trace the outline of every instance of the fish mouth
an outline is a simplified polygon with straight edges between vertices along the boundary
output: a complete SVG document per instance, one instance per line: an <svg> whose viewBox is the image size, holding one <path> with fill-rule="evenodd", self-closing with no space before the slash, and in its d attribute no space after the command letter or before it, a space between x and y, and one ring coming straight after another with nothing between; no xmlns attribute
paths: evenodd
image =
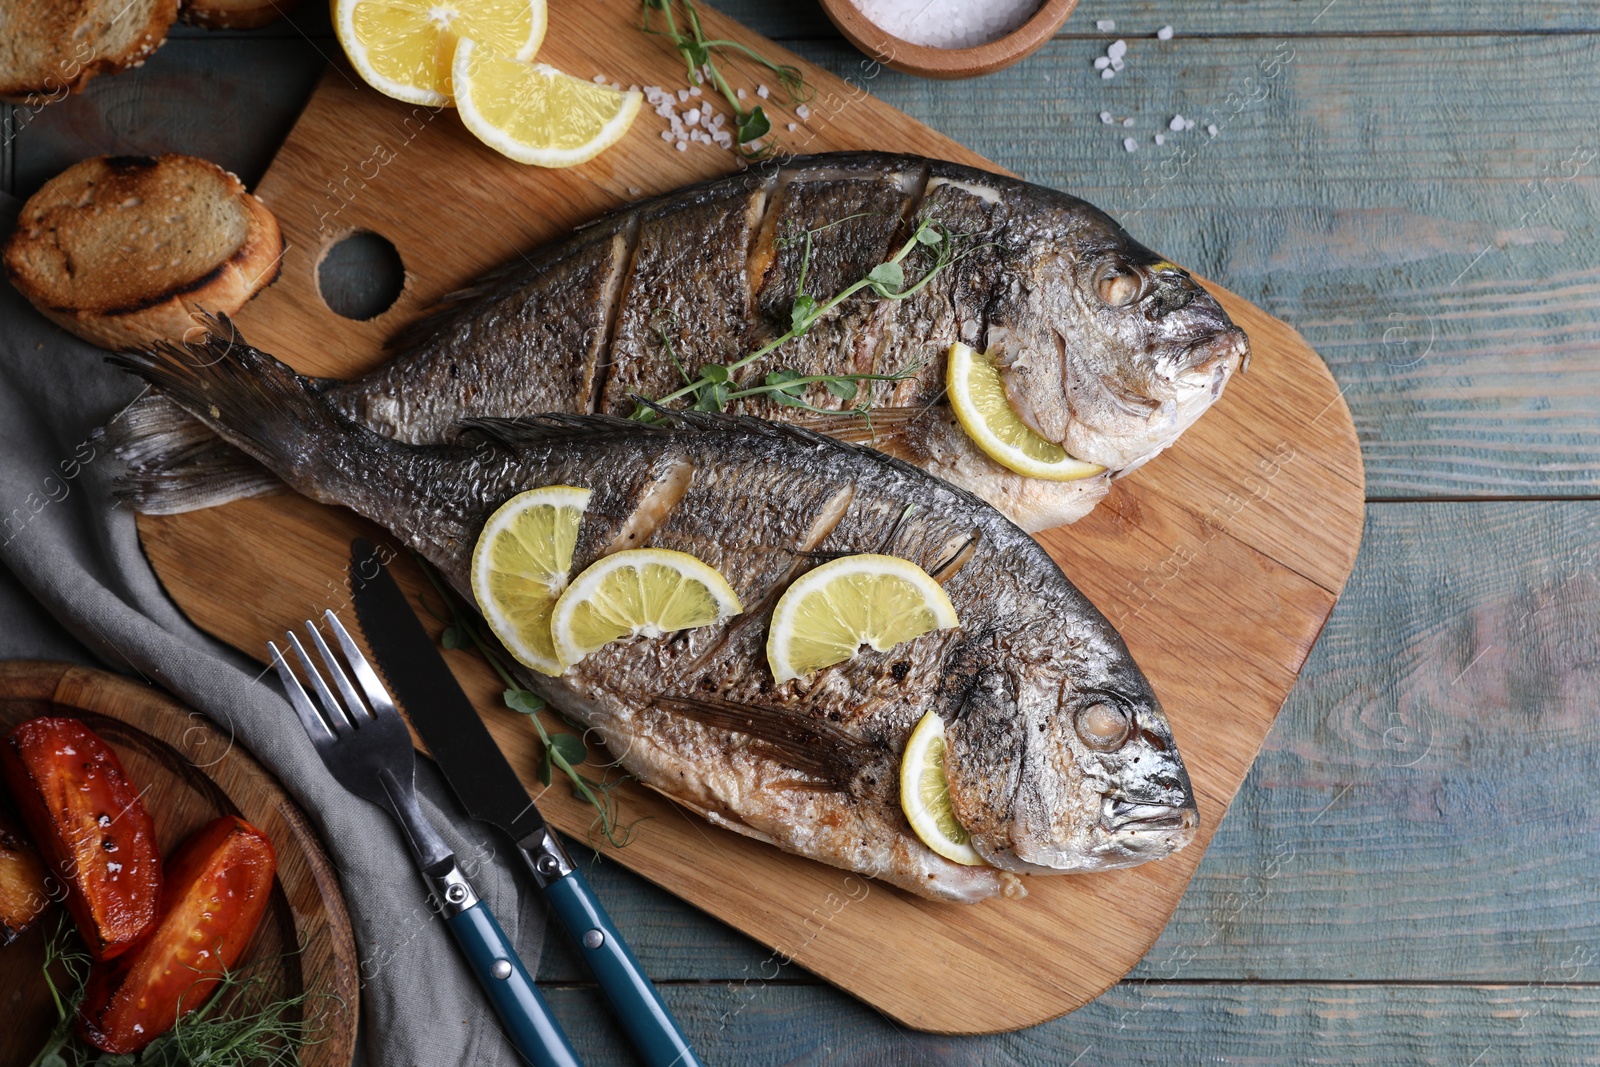
<svg viewBox="0 0 1600 1067"><path fill-rule="evenodd" d="M1102 813L1102 828L1116 847L1135 852L1171 852L1183 847L1192 839L1199 825L1198 812L1192 803L1181 805L1128 801L1105 797Z"/></svg>
<svg viewBox="0 0 1600 1067"><path fill-rule="evenodd" d="M1210 371L1216 367L1236 364L1241 372L1247 369L1250 356L1250 345L1247 335L1239 327L1231 325L1190 342L1180 353L1177 363L1181 373L1187 374Z"/></svg>

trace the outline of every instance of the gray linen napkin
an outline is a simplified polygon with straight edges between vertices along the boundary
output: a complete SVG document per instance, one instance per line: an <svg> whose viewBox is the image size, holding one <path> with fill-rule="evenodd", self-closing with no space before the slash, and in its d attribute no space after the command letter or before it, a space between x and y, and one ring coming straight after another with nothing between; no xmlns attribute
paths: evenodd
<svg viewBox="0 0 1600 1067"><path fill-rule="evenodd" d="M278 777L317 827L340 876L361 956L363 1042L367 1061L383 1067L520 1064L441 923L433 916L399 831L382 811L344 792L324 770L288 705L255 664L194 629L165 596L138 545L132 513L113 505L109 490L115 463L88 441L91 431L138 393L137 383L104 363L104 352L70 336L34 311L9 284L0 286L0 658L47 658L103 666L163 688L216 720ZM420 760L417 780L424 808L461 858L531 971L536 970L544 931L544 904L534 888L511 878L509 867L493 858L498 842L462 813L430 762ZM0 241L12 230L21 202L0 194Z"/></svg>

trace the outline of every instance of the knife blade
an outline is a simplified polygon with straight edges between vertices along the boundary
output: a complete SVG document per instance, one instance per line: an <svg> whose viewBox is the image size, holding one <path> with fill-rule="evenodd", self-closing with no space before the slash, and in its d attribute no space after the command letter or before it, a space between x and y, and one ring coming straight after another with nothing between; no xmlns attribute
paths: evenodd
<svg viewBox="0 0 1600 1067"><path fill-rule="evenodd" d="M652 1067L701 1067L682 1031L581 873L575 868L459 684L372 543L359 538L351 543L350 583L357 618L386 681L462 804L474 819L499 827L516 842L515 852L550 901L552 909L594 974L641 1058Z"/></svg>

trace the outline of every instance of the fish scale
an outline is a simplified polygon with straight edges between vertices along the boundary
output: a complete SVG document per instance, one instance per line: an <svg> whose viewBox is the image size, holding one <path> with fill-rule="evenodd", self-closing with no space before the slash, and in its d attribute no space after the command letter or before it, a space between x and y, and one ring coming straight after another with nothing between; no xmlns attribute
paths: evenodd
<svg viewBox="0 0 1600 1067"><path fill-rule="evenodd" d="M899 301L861 291L737 376L746 387L781 369L807 375L906 374L903 381L865 383L857 395L873 403L873 419L823 414L756 396L732 402L731 411L810 425L881 448L983 497L1030 531L1080 518L1108 491L1111 476L1138 466L1172 443L1216 398L1249 351L1243 333L1189 276L1140 244L1097 208L1069 195L980 170L920 157L874 153L834 153L773 162L628 207L577 231L569 239L529 253L449 299L393 341L394 359L357 380L319 384L341 412L383 435L414 443L447 440L463 418L520 416L548 412L632 414L638 398L664 398L708 364L728 365L790 330L795 303L802 294L825 302L889 259L925 222L938 223L955 257L918 293ZM129 497L140 511L175 512L269 490L276 481L190 419L150 413L155 400L140 401L108 429L110 447L130 461ZM961 431L943 398L947 352L956 340L989 352L1000 365L1012 406L1040 434L1107 473L1073 482L1044 481L1014 473L990 458ZM812 382L802 395L811 408L844 413L859 403ZM934 255L921 247L903 261L909 283L933 267Z"/></svg>

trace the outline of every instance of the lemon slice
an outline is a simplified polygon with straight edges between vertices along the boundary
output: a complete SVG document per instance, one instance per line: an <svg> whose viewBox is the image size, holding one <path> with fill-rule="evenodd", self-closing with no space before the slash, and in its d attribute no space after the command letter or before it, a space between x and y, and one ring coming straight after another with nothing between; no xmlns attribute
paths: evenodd
<svg viewBox="0 0 1600 1067"><path fill-rule="evenodd" d="M453 95L451 63L458 39L468 37L499 53L526 62L533 58L547 30L546 0L333 0L334 31L354 67L365 81L387 95L408 102L431 106L450 105Z"/></svg>
<svg viewBox="0 0 1600 1067"><path fill-rule="evenodd" d="M850 659L865 643L880 652L928 632L960 625L956 610L942 587L915 564L894 556L862 553L833 560L806 573L786 590L775 607L767 644L767 658L776 680L780 683Z"/></svg>
<svg viewBox="0 0 1600 1067"><path fill-rule="evenodd" d="M452 72L456 103L463 122L472 133L495 150L519 162L548 167L569 167L589 160L620 139L630 127L644 99L639 91L622 91L567 75L545 64L530 64L503 57L486 44L463 38L456 47Z"/></svg>
<svg viewBox="0 0 1600 1067"><path fill-rule="evenodd" d="M564 669L552 645L550 620L554 606L567 585L574 547L583 515L591 496L591 490L566 486L550 486L521 493L502 505L489 519L475 547L471 567L472 591L493 632L520 663L547 675L558 675Z"/></svg>
<svg viewBox="0 0 1600 1067"><path fill-rule="evenodd" d="M1104 467L1074 459L1059 446L1039 436L1018 417L1007 400L999 372L989 360L963 343L956 342L951 347L948 359L947 380L949 398L957 418L964 431L990 457L1013 472L1044 480L1065 481L1082 479L1103 473Z"/></svg>
<svg viewBox="0 0 1600 1067"><path fill-rule="evenodd" d="M901 764L900 781L902 809L918 838L936 853L956 863L971 866L984 865L985 861L970 844L970 835L955 817L949 797L945 766L946 741L944 724L938 713L929 711L910 734Z"/></svg>
<svg viewBox="0 0 1600 1067"><path fill-rule="evenodd" d="M596 561L574 580L556 603L550 624L554 647L563 665L570 665L614 640L637 635L653 637L680 630L708 625L743 610L735 592L718 572L689 553L648 548L620 551Z"/></svg>

